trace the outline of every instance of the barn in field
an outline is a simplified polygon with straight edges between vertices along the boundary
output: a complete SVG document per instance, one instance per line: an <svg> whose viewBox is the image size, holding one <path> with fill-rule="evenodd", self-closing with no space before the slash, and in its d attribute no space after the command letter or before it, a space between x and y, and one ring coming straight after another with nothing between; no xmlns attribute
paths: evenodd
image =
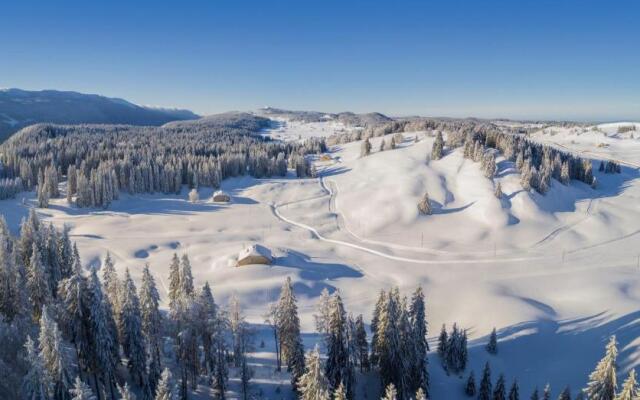
<svg viewBox="0 0 640 400"><path fill-rule="evenodd" d="M240 252L238 257L237 266L240 266L257 264L272 265L273 259L270 249L258 244L254 244L247 247Z"/></svg>

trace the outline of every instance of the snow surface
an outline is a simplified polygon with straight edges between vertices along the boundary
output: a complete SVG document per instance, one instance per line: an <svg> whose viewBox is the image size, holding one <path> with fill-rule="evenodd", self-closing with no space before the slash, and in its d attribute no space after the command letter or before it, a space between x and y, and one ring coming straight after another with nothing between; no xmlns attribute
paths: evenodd
<svg viewBox="0 0 640 400"><path fill-rule="evenodd" d="M295 121L279 117L273 117L274 127L264 130L261 135L275 139L285 141L298 141L313 137L327 137L337 133L342 133L361 128L348 127L341 122L330 120L319 122L313 122L307 123L299 121Z"/></svg>
<svg viewBox="0 0 640 400"><path fill-rule="evenodd" d="M605 175L594 170L600 186L596 190L574 180L568 188L554 181L547 196L522 191L514 164L498 157L498 173L493 182L483 176L478 164L463 158L460 149L446 152L442 160L426 162L433 140L431 132L408 133L395 150L378 152L381 138L372 139L373 154L360 159L360 141L333 147L330 161L317 161L319 179L256 179L247 177L225 180L221 188L234 197L234 203L188 202L186 187L180 195L123 195L106 210L69 207L64 199L52 200L50 209L37 209L41 217L59 227L69 224L85 265L99 265L109 249L121 273L127 266L136 280L141 276L143 264L149 261L166 307L166 282L173 253L189 253L196 285L209 281L217 302L223 304L236 293L250 322L256 323L256 350L250 359L257 372L253 387L267 399L290 396L287 373L274 374L273 340L263 322L268 303L276 300L285 277L291 276L299 303L305 346L309 349L317 342L312 315L322 289L340 290L348 313L362 314L368 322L379 291L397 285L407 296L419 284L425 289L432 345L443 323L468 329L470 340L470 366L479 382L482 365L490 360L494 379L504 372L508 382L517 377L523 398L550 381L555 397L568 383L576 393L601 355L610 334L616 334L620 345L620 377L640 362L640 258L640 181L637 168L630 166L639 161L639 139L612 137L617 128L602 127L606 134L552 127L556 134L537 132L531 138L627 162L620 174ZM462 377L445 375L434 352L429 356L433 399L464 399ZM233 268L238 253L255 242L272 249L275 264ZM16 233L21 218L36 204L33 193L24 199L0 201L0 210ZM328 125L286 123L277 135L287 141L331 131ZM376 398L377 380L371 375L359 378L358 398ZM491 357L483 348L492 327L498 327L499 353ZM416 204L427 189L433 202L433 216L418 215ZM494 183L500 181L504 195L501 200L493 196ZM213 190L200 188L200 199L210 199ZM606 141L610 146L597 147L596 141ZM232 375L232 389L237 388L237 379Z"/></svg>

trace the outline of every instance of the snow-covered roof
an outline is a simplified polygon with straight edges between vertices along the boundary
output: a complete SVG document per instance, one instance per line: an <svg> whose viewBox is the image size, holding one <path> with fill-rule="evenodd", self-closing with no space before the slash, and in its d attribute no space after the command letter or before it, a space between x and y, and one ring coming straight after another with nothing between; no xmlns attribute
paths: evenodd
<svg viewBox="0 0 640 400"><path fill-rule="evenodd" d="M229 194L221 190L216 190L218 191L215 191L213 195L214 197L217 196L225 196L229 197Z"/></svg>
<svg viewBox="0 0 640 400"><path fill-rule="evenodd" d="M271 251L267 248L258 244L254 244L247 247L240 252L238 259L240 260L251 257L262 257L272 262L272 256Z"/></svg>

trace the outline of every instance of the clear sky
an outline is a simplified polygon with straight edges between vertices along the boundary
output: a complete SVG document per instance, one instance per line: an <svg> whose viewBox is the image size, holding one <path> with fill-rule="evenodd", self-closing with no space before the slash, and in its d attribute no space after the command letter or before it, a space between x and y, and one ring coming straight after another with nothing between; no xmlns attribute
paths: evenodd
<svg viewBox="0 0 640 400"><path fill-rule="evenodd" d="M202 114L234 110L249 110L264 106L325 111L378 111L392 115L461 116L591 120L640 119L640 0L587 0L349 1L322 0L264 1L219 0L192 1L4 0L0 2L0 87L71 90L121 97L140 104L189 108Z"/></svg>

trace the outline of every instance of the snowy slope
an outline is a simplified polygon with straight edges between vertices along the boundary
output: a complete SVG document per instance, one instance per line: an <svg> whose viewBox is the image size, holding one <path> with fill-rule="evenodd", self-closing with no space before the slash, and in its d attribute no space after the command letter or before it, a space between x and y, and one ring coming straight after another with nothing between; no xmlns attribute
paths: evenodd
<svg viewBox="0 0 640 400"><path fill-rule="evenodd" d="M39 210L40 216L58 226L69 223L85 264L98 265L109 249L121 272L128 265L137 280L146 261L150 263L166 302L166 283L172 252L190 254L196 284L211 283L216 300L224 305L233 293L238 295L250 321L261 325L268 302L275 300L285 276L291 276L298 299L307 348L319 339L313 332L313 309L322 289L341 290L347 310L369 321L378 290L397 285L406 295L419 284L425 288L430 336L436 336L442 323L468 328L471 340L470 363L478 380L483 364L490 359L494 380L500 372L519 380L522 397L528 398L533 387L551 383L555 396L568 383L574 390L583 386L609 335L617 333L621 351L619 362L621 375L638 363L640 287L639 255L640 250L640 181L637 168L625 167L621 175L596 174L600 186L595 190L574 180L568 188L554 181L547 196L522 191L513 163L498 158L498 174L493 182L482 175L478 164L463 158L460 149L447 152L442 160L426 162L433 139L430 132L405 133L405 140L394 150L378 152L381 138L372 139L372 155L360 159L360 141L332 148L329 161L317 161L320 179L268 179L238 178L225 181L221 187L233 197L230 204L209 203L212 190L201 189L199 204L188 203L185 189L181 195L123 195L107 211L70 208L63 199L53 200L51 208ZM573 132L569 129L555 134L533 134L534 140L550 140L580 151L588 151L636 163L634 139L601 138L611 141L609 147L594 147L589 135L600 138L601 133ZM266 344L253 355L254 365L260 365L257 382L269 399L275 395L276 380L288 382L285 373L275 377L270 373L273 347L266 328L258 328ZM462 379L444 374L434 353L431 357L432 399L463 399ZM237 252L255 242L271 249L275 264L234 268ZM286 141L324 133L342 126L285 123L277 134ZM32 194L23 199L0 202L0 210L15 230L34 202ZM496 325L500 339L498 356L489 356L483 349L488 332ZM415 205L427 189L436 210L432 216L419 216ZM494 183L499 181L505 196L500 200L493 196ZM362 378L359 399L366 385L372 398L375 385ZM279 383L286 395L286 384Z"/></svg>

